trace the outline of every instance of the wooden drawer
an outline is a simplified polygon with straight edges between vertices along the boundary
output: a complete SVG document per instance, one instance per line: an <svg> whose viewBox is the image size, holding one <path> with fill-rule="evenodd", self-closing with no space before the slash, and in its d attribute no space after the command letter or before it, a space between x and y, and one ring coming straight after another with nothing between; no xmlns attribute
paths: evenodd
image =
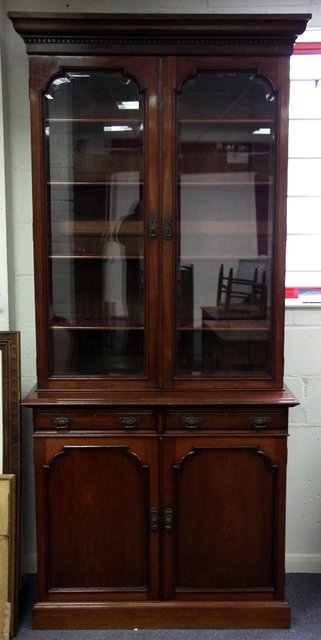
<svg viewBox="0 0 321 640"><path fill-rule="evenodd" d="M59 432L80 431L84 432L91 431L117 431L126 432L154 430L156 422L154 413L150 411L143 412L131 411L127 408L123 411L106 411L90 409L86 410L71 410L67 407L61 407L61 409L53 411L36 411L34 418L34 431L52 431Z"/></svg>
<svg viewBox="0 0 321 640"><path fill-rule="evenodd" d="M248 409L242 410L235 410L198 411L196 410L183 412L179 411L175 411L167 413L166 426L166 430L183 430L189 432L207 430L246 430L257 431L287 429L287 410L272 410L269 408L265 410L261 408L257 410L254 407L252 411Z"/></svg>

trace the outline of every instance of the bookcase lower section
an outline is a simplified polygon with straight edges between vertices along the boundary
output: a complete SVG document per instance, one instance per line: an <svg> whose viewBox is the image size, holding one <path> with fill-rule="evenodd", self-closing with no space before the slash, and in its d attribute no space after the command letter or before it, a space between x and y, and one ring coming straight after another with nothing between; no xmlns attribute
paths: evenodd
<svg viewBox="0 0 321 640"><path fill-rule="evenodd" d="M244 406L169 406L119 407L80 406L40 407L35 408L34 450L36 485L38 571L38 601L33 610L33 628L287 628L290 624L290 609L284 594L284 536L288 406L255 404Z"/></svg>
<svg viewBox="0 0 321 640"><path fill-rule="evenodd" d="M218 602L185 602L113 603L39 602L34 606L32 614L32 625L34 629L62 629L143 628L289 628L291 620L291 610L289 604L285 601L253 602L222 601Z"/></svg>

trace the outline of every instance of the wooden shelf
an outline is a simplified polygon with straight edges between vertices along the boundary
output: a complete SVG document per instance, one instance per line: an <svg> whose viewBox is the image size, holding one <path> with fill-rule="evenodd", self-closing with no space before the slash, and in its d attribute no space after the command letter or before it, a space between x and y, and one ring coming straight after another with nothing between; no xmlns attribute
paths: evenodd
<svg viewBox="0 0 321 640"><path fill-rule="evenodd" d="M94 220L59 222L53 224L53 228L56 233L75 235L98 235L111 236L117 229L119 225L119 221ZM129 236L140 237L143 232L143 221L126 221L121 223L122 229L122 233L117 235L117 237Z"/></svg>
<svg viewBox="0 0 321 640"><path fill-rule="evenodd" d="M181 227L184 226L184 231L181 236L187 235L200 236L204 235L225 236L250 236L254 233L260 235L267 235L267 222L259 222L255 219L248 221L249 220L241 221L228 221L204 220L197 220L199 221L190 220L181 222ZM233 224L233 228L231 229L232 224Z"/></svg>
<svg viewBox="0 0 321 640"><path fill-rule="evenodd" d="M273 181L263 181L261 180L257 181L255 180L251 181L239 180L241 181L233 180L234 181L221 179L216 181L214 180L209 181L209 180L204 181L200 180L184 180L178 181L177 186L181 188L186 186L201 187L247 187L266 186L273 185Z"/></svg>
<svg viewBox="0 0 321 640"><path fill-rule="evenodd" d="M144 326L133 326L125 325L119 326L113 325L109 325L105 323L98 324L93 321L88 321L88 325L84 324L78 324L80 325L72 324L53 324L50 328L54 330L59 330L93 331L91 330L98 331L144 331Z"/></svg>
<svg viewBox="0 0 321 640"><path fill-rule="evenodd" d="M215 251L215 254L209 251L200 253L199 254L190 252L186 252L182 253L178 256L182 263L192 260L202 260L206 261L210 260L213 264L227 260L256 260L254 261L264 260L267 262L271 260L271 256L261 254L244 252L238 251L232 252L231 250L228 252L219 252ZM258 237L253 233L253 239ZM261 238L263 236L258 236Z"/></svg>
<svg viewBox="0 0 321 640"><path fill-rule="evenodd" d="M103 260L107 260L120 261L121 262L125 260L142 260L144 256L136 255L131 256L127 255L125 256L101 254L93 255L95 254L83 254L59 255L55 254L48 257L53 260Z"/></svg>
<svg viewBox="0 0 321 640"><path fill-rule="evenodd" d="M99 117L95 118L93 117L85 118L87 117L69 118L47 118L45 122L52 123L72 123L95 124L104 124L108 123L123 124L142 124L142 118L136 118L138 119L132 117L128 118L118 118L111 116L107 116L105 117Z"/></svg>
<svg viewBox="0 0 321 640"><path fill-rule="evenodd" d="M205 118L182 118L178 119L178 124L182 123L185 124L203 124L237 124L235 125L244 124L255 124L253 125L274 124L274 118L215 118L203 117Z"/></svg>
<svg viewBox="0 0 321 640"><path fill-rule="evenodd" d="M114 186L139 186L144 183L141 181L132 181L128 180L126 181L112 180L96 181L90 180L85 181L47 181L48 186L103 186L103 187L111 185Z"/></svg>

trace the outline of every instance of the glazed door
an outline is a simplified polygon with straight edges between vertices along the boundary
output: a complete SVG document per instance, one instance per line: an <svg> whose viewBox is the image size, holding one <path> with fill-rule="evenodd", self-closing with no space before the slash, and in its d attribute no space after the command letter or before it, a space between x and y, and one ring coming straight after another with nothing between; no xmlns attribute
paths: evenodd
<svg viewBox="0 0 321 640"><path fill-rule="evenodd" d="M165 597L177 599L196 599L205 597L212 600L219 599L223 592L226 599L237 599L250 595L255 599L275 597L282 594L283 586L278 577L278 563L282 562L284 511L280 489L284 484L286 445L285 439L269 438L260 441L256 438L218 438L168 438L164 444L165 453L164 464L165 492L164 498L165 528L164 541Z"/></svg>
<svg viewBox="0 0 321 640"><path fill-rule="evenodd" d="M123 438L84 437L80 438L57 438L35 437L35 457L38 517L38 566L40 599L64 600L64 598L76 600L145 600L158 597L158 533L157 528L158 498L158 466L157 443L153 438L131 439L130 444Z"/></svg>
<svg viewBox="0 0 321 640"><path fill-rule="evenodd" d="M154 386L156 375L156 342L150 327L157 333L159 318L158 276L157 272L158 162L157 149L158 143L156 91L157 87L157 66L154 59L86 58L37 62L31 69L31 100L36 102L38 113L33 112L34 163L38 168L34 175L35 237L37 290L45 294L36 298L38 326L40 385L60 386L63 378L65 388L82 385L95 388L106 384L106 377L112 386L139 388ZM41 152L46 169L43 173Z"/></svg>
<svg viewBox="0 0 321 640"><path fill-rule="evenodd" d="M277 316L282 323L281 307L283 294L275 295L280 289L279 273L283 273L284 252L275 234L276 210L281 218L285 203L277 200L277 187L283 160L276 164L276 151L279 144L281 103L277 90L279 81L277 63L273 60L260 60L260 71L251 59L244 59L232 67L228 60L178 58L166 60L164 88L164 156L166 160L164 188L164 283L173 285L173 297L165 311L164 352L167 356L164 376L167 386L207 388L215 381L215 386L273 386L281 373L275 369L275 362L281 360L282 343L276 343L275 323ZM170 140L174 142L171 155L168 151Z"/></svg>

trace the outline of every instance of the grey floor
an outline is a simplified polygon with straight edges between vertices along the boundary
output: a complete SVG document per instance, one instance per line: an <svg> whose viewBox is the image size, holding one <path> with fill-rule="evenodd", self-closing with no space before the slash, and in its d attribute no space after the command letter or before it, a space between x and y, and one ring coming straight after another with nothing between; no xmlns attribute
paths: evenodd
<svg viewBox="0 0 321 640"><path fill-rule="evenodd" d="M177 630L169 629L159 630L155 629L147 630L84 630L66 631L62 630L48 631L32 630L30 626L30 614L32 603L35 598L35 581L31 578L27 581L21 607L21 622L19 631L17 636L18 640L135 640L288 640L321 640L321 574L287 574L287 598L292 608L292 625L290 629L282 630L218 630L212 629L200 630L196 629L190 630L181 629Z"/></svg>

